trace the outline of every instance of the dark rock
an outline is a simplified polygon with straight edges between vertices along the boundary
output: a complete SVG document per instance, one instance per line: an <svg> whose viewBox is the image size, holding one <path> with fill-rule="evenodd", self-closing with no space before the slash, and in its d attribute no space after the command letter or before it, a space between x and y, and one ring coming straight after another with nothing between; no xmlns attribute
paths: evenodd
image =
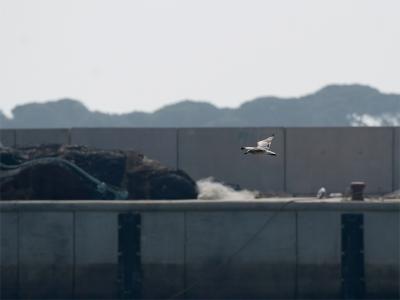
<svg viewBox="0 0 400 300"><path fill-rule="evenodd" d="M128 199L190 199L197 198L197 189L196 184L185 172L172 170L167 168L156 161L147 159L143 155L133 151L107 150L94 149L83 146L53 145L40 145L42 146L28 147L15 149L5 148L0 149L1 174L0 179L0 187L1 199L5 200L18 199L32 200L39 199L66 199L122 199L124 189L129 192Z"/></svg>
<svg viewBox="0 0 400 300"><path fill-rule="evenodd" d="M125 174L126 156L124 152L116 150L109 151L89 148L84 146L49 144L39 146L19 148L14 151L15 155L13 160L18 161L19 163L40 158L51 157L56 157L64 159L73 163L101 181L114 186L120 186ZM4 163L8 163L1 160Z"/></svg>
<svg viewBox="0 0 400 300"><path fill-rule="evenodd" d="M0 163L2 163L8 165L18 165L26 161L26 157L23 157L20 152L15 150L11 148L0 148Z"/></svg>
<svg viewBox="0 0 400 300"><path fill-rule="evenodd" d="M162 167L156 162L145 160L143 164L130 170L127 175L128 179L127 185L128 189L129 199L197 199L197 190L196 183L184 172L180 170L169 170L168 168Z"/></svg>
<svg viewBox="0 0 400 300"><path fill-rule="evenodd" d="M2 166L0 177L0 196L1 200L61 200L65 199L72 200L78 200L83 199L87 200L106 199L110 200L116 198L114 191L99 181L95 180L67 161L55 158L47 158L43 159L38 159L34 161L29 161L18 166L10 167Z"/></svg>
<svg viewBox="0 0 400 300"><path fill-rule="evenodd" d="M67 160L72 162L100 180L115 186L120 186L124 178L126 165L126 154L121 151L97 151L75 146L64 149L62 157Z"/></svg>

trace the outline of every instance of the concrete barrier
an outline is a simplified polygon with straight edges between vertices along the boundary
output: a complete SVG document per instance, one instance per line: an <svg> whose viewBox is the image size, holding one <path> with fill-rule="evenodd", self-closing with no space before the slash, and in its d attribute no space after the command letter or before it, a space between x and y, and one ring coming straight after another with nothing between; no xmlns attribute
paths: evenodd
<svg viewBox="0 0 400 300"><path fill-rule="evenodd" d="M0 275L0 298L5 299L9 298L12 299L17 299L19 291L18 278L18 231L19 233L18 222L19 215L15 212L8 213L0 213L0 234L1 232L0 241L0 268L1 266Z"/></svg>
<svg viewBox="0 0 400 300"><path fill-rule="evenodd" d="M147 157L158 160L167 166L175 169L177 165L177 136L176 129L162 128L158 129L154 128L73 128L71 131L71 144L76 144L105 149L113 149L134 150L142 153Z"/></svg>
<svg viewBox="0 0 400 300"><path fill-rule="evenodd" d="M142 212L141 255L143 277L142 296L147 299L167 299L176 292L185 289L185 219L184 212Z"/></svg>
<svg viewBox="0 0 400 300"><path fill-rule="evenodd" d="M15 145L18 147L29 146L33 146L43 144L69 144L69 129L17 129L16 132L16 138Z"/></svg>
<svg viewBox="0 0 400 300"><path fill-rule="evenodd" d="M400 274L399 270L400 266L400 213L398 209L392 212L388 211L384 213L368 212L364 213L364 226L365 268L366 296L370 299L381 299L383 298L400 299Z"/></svg>
<svg viewBox="0 0 400 300"><path fill-rule="evenodd" d="M0 129L0 141L3 146L10 147L15 147L15 140L16 130L10 129Z"/></svg>
<svg viewBox="0 0 400 300"><path fill-rule="evenodd" d="M284 172L285 168L284 163L285 156L284 145L284 133L282 129L272 128L198 128L194 129L178 129L178 167L187 172L195 179L199 179L209 177L213 177L218 180L231 184L238 185L242 188L257 190L270 194L281 193L284 191ZM278 156L260 155L244 155L240 148L241 146L256 145L257 141L264 139L275 132L276 138L272 145L272 150L277 152Z"/></svg>
<svg viewBox="0 0 400 300"><path fill-rule="evenodd" d="M1 236L1 272L10 276L2 279L1 296L8 295L12 299L74 298L78 299L99 298L115 299L121 291L116 283L121 266L117 258L118 252L117 216L122 213L141 214L140 264L144 274L140 280L143 298L166 299L175 295L179 298L195 299L270 298L293 299L318 298L341 298L341 215L350 213L363 214L364 257L366 296L370 298L395 299L399 298L400 238L399 230L400 210L400 201L389 201L343 202L335 200L317 202L293 198L288 201L277 200L229 201L10 201L0 202Z"/></svg>
<svg viewBox="0 0 400 300"><path fill-rule="evenodd" d="M118 214L107 212L81 212L77 211L75 214L75 222L74 226L75 238L75 246L74 253L75 257L74 264L74 298L83 299L88 299L92 298L101 299L114 299L118 298L118 283L117 279L118 271Z"/></svg>
<svg viewBox="0 0 400 300"><path fill-rule="evenodd" d="M285 212L278 215L274 212L235 212L188 212L186 218L186 229L187 233L186 248L186 286L196 285L185 294L188 299L251 299L262 297L268 299L284 298L289 300L295 297L296 244L294 212ZM250 239L258 230L266 226L255 239ZM243 248L243 244L248 246Z"/></svg>
<svg viewBox="0 0 400 300"><path fill-rule="evenodd" d="M381 194L391 192L393 188L392 184L393 174L393 128L288 128L286 149L287 161L286 181L287 191L292 194L315 195L320 187L324 186L328 192L345 192L351 181L366 181L365 194Z"/></svg>
<svg viewBox="0 0 400 300"><path fill-rule="evenodd" d="M22 212L19 215L19 229L18 240L19 266L18 270L19 278L19 285L18 294L21 299L49 299L53 298L60 299L71 298L73 294L73 247L74 243L73 228L73 214L69 212Z"/></svg>
<svg viewBox="0 0 400 300"><path fill-rule="evenodd" d="M351 181L359 180L366 181L366 194L384 194L400 188L400 127L393 128L258 128L186 128L181 129L167 128L86 128L60 129L0 129L0 139L5 146L25 146L46 143L65 143L80 144L105 149L131 149L136 150L151 158L155 159L172 168L179 168L189 173L195 180L211 176L230 184L236 184L243 188L258 190L266 194L275 194L288 193L296 195L314 195L321 186L325 186L329 192L345 192ZM251 145L271 134L275 132L276 138L272 146L278 157L256 155L243 155L239 148L244 145Z"/></svg>
<svg viewBox="0 0 400 300"><path fill-rule="evenodd" d="M400 128L398 128L400 127L394 128L394 160L393 164L394 172L394 190L399 190L400 188Z"/></svg>
<svg viewBox="0 0 400 300"><path fill-rule="evenodd" d="M341 212L333 211L298 211L297 216L297 276L297 298L302 299L341 299L341 243L340 239L341 229L340 218Z"/></svg>

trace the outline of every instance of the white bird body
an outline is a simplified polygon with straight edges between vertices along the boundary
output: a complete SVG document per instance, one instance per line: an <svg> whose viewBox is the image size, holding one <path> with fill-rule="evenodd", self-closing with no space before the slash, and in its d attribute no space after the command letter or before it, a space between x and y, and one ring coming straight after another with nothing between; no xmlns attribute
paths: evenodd
<svg viewBox="0 0 400 300"><path fill-rule="evenodd" d="M241 147L242 150L247 150L243 153L245 154L249 154L247 153L254 154L266 154L276 156L276 153L270 150L272 142L272 141L274 138L274 133L272 136L268 137L268 138L257 142L257 146L255 147L251 147L247 146L245 147Z"/></svg>

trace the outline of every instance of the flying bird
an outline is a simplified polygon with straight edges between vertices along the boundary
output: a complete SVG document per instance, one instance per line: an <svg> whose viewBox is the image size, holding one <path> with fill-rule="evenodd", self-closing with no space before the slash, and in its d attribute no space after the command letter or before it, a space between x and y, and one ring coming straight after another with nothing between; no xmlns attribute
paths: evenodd
<svg viewBox="0 0 400 300"><path fill-rule="evenodd" d="M257 142L257 146L255 147L241 147L242 150L245 150L244 154L249 154L247 153L256 154L264 154L276 156L276 153L270 150L271 149L272 139L273 141L275 135L273 133L272 136L269 137L263 140Z"/></svg>

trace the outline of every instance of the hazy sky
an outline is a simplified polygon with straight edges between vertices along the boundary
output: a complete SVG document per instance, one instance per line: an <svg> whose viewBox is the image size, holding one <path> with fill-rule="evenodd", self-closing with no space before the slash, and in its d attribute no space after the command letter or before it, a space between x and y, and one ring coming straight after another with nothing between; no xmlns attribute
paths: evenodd
<svg viewBox="0 0 400 300"><path fill-rule="evenodd" d="M329 83L359 83L372 85L385 92L400 92L400 1L378 0L374 1L328 0L259 1L253 0L161 0L157 1L87 0L0 0L0 108L7 113L14 105L34 101L45 101L68 97L83 101L89 108L111 112L118 112L138 110L151 111L169 103L184 99L207 100L219 106L238 106L241 102L263 95L298 96L312 92Z"/></svg>

